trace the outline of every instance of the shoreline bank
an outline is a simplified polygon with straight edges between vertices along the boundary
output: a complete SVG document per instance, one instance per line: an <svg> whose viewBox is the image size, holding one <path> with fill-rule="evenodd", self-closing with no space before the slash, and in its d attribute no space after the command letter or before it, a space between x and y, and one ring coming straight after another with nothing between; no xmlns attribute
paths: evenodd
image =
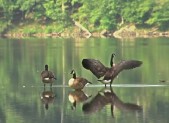
<svg viewBox="0 0 169 123"><path fill-rule="evenodd" d="M133 25L128 25L121 28L116 31L113 31L103 30L100 32L90 32L79 29L81 28L75 27L71 29L66 29L65 31L57 32L46 33L44 32L37 32L36 34L36 30L34 33L25 33L20 29L13 29L13 31L9 31L3 34L0 34L0 37L11 38L27 38L31 37L44 38L52 38L63 37L67 38L69 37L76 38L74 37L87 38L95 37L98 38L107 38L109 37L121 39L126 38L145 38L162 37L169 37L169 31L163 31L165 32L158 31L158 29L157 28L145 29L138 29Z"/></svg>

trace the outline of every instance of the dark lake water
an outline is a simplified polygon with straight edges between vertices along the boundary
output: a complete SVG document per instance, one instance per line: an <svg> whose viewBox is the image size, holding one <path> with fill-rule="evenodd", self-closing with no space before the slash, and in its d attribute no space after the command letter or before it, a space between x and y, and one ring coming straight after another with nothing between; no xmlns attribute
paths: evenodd
<svg viewBox="0 0 169 123"><path fill-rule="evenodd" d="M160 123L168 123L169 119L168 115L169 113L169 39L165 38L155 38L147 39L143 38L137 39L131 39L119 40L111 38L105 39L61 39L0 39L0 102L0 123L105 123ZM112 86L112 91L108 87L105 91L104 85L98 82L96 77L89 71L83 68L81 62L83 58L92 58L100 60L104 65L109 66L110 57L112 53L116 53L115 61L116 63L122 60L127 60L134 59L144 61L141 67L128 71L123 71L115 79ZM84 88L83 91L75 91L68 87L68 80L72 77L70 73L72 69L76 70L77 75L86 78L93 83L93 84ZM44 69L45 64L49 64L49 69L55 73L57 78L51 90L48 84L44 90L43 84L41 81L40 74ZM48 99L41 97L46 94L54 95ZM73 99L78 100L74 104Z"/></svg>

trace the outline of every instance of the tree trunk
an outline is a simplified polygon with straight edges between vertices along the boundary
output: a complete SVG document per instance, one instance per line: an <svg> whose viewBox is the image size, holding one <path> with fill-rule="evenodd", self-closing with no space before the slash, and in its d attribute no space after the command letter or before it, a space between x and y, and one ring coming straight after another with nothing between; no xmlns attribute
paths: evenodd
<svg viewBox="0 0 169 123"><path fill-rule="evenodd" d="M65 9L64 0L62 0L62 13L66 12L65 11Z"/></svg>
<svg viewBox="0 0 169 123"><path fill-rule="evenodd" d="M74 21L76 26L80 28L81 30L85 32L84 35L84 36L88 38L92 35L89 31L88 29L87 29L82 25L78 22L76 21Z"/></svg>

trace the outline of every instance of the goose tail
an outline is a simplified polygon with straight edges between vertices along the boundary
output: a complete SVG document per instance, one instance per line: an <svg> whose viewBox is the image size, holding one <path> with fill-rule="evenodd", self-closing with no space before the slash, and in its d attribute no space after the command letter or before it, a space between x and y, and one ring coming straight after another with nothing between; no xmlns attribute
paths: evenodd
<svg viewBox="0 0 169 123"><path fill-rule="evenodd" d="M101 82L104 81L100 79L96 80Z"/></svg>

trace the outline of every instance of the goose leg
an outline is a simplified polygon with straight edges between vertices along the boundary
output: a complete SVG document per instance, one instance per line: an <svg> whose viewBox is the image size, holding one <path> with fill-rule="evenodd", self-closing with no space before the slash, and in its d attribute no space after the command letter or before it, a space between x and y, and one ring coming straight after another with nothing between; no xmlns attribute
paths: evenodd
<svg viewBox="0 0 169 123"><path fill-rule="evenodd" d="M110 84L110 88L112 88L112 84L113 80L111 80Z"/></svg>
<svg viewBox="0 0 169 123"><path fill-rule="evenodd" d="M52 84L50 84L50 88L52 88Z"/></svg>
<svg viewBox="0 0 169 123"><path fill-rule="evenodd" d="M44 85L44 87L44 92L46 89Z"/></svg>
<svg viewBox="0 0 169 123"><path fill-rule="evenodd" d="M50 91L52 91L52 88L50 86Z"/></svg>
<svg viewBox="0 0 169 123"><path fill-rule="evenodd" d="M105 87L106 89L106 85L105 83Z"/></svg>

